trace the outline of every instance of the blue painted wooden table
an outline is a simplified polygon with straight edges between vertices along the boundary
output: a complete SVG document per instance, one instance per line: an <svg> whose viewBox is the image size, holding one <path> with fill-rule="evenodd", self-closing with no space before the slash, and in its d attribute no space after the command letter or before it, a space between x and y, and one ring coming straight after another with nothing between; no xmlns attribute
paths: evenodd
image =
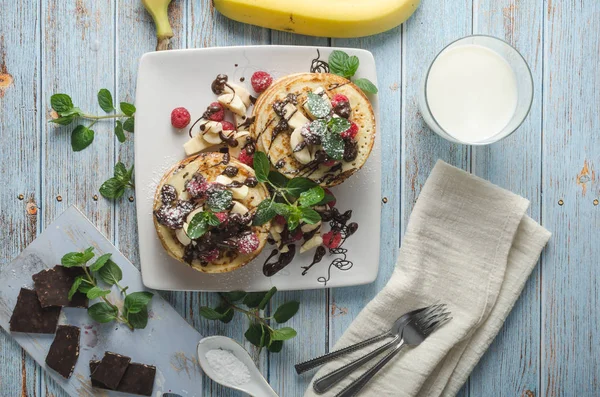
<svg viewBox="0 0 600 397"><path fill-rule="evenodd" d="M332 45L365 48L375 53L379 76L383 161L383 184L381 265L378 280L372 285L342 289L279 293L275 300L299 299L302 308L290 325L302 331L280 354L259 354L249 346L263 372L282 396L300 397L309 379L296 377L292 363L328 351L364 305L383 287L391 274L402 235L421 187L438 157L531 199L530 215L554 234L504 327L461 391L461 396L596 396L600 394L600 221L600 185L595 170L600 164L600 3L596 0L563 1L541 0L424 0L414 16L401 27L376 36L349 40L306 37L244 25L225 19L212 9L209 0L175 0L170 9L175 34L173 48L260 44ZM153 24L137 0L1 0L0 9L0 164L4 187L0 191L0 267L12 259L70 204L76 204L135 264L138 260L134 197L109 202L98 195L99 185L112 174L115 161L133 162L133 141L119 144L112 132L112 123L97 123L94 145L80 153L71 152L69 130L50 124L49 98L55 92L68 92L82 109L97 109L95 94L102 86L110 89L121 100L133 100L138 58L155 47ZM484 148L451 144L434 135L423 123L416 104L420 78L434 55L448 42L471 33L490 34L507 40L523 54L532 69L536 92L530 116L516 134L499 143ZM0 396L60 396L64 395L6 333L0 332ZM213 293L172 293L164 295L203 335L224 334L242 342L246 324L240 318L227 325L206 321L197 315L198 306L217 301ZM203 386L205 396L231 396L238 395L207 380Z"/></svg>

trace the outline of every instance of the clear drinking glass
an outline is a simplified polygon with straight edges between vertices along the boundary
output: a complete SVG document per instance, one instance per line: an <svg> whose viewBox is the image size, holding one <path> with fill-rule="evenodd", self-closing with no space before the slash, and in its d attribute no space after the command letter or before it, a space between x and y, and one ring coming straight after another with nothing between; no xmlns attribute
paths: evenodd
<svg viewBox="0 0 600 397"><path fill-rule="evenodd" d="M524 121L530 110L533 98L533 81L530 69L522 55L513 47L504 41L491 36L479 35L472 35L457 40L451 43L438 53L429 67L427 72L423 79L422 86L419 95L419 106L423 119L432 130L445 139L457 143L475 145L487 145L498 141L512 134ZM514 74L517 86L517 101L515 110L512 117L502 130L488 138L471 142L461 140L442 128L431 111L427 95L427 84L430 72L440 56L450 49L468 45L476 45L484 47L498 54L508 63Z"/></svg>

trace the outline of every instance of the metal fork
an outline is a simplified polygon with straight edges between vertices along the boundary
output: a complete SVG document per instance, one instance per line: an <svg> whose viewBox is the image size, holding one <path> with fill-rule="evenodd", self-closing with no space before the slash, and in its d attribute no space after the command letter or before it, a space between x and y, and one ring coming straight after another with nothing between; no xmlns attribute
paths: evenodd
<svg viewBox="0 0 600 397"><path fill-rule="evenodd" d="M379 352L375 354L372 351L368 356L374 357L382 351L392 346L399 340L404 327L412 317L414 315L426 309L427 308L421 308L405 314L397 319L389 330L381 334L339 350L333 351L324 355L295 365L296 372L300 374L331 361L338 357L358 350L366 346L390 337L393 339L390 342L377 349Z"/></svg>
<svg viewBox="0 0 600 397"><path fill-rule="evenodd" d="M435 305L416 315L406 324L403 330L401 339L389 353L371 368L336 395L336 397L350 397L354 396L390 361L396 356L405 345L412 346L416 346L423 342L430 334L450 320L450 312L446 310L446 305Z"/></svg>

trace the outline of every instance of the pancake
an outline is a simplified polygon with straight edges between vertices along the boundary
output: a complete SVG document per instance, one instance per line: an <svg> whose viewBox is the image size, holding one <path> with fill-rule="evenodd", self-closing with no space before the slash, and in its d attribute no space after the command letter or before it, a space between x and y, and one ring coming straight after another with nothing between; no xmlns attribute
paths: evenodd
<svg viewBox="0 0 600 397"><path fill-rule="evenodd" d="M300 176L306 177L325 187L338 185L360 169L366 161L373 147L376 131L375 118L371 104L363 92L355 85L348 80L339 76L327 73L301 73L284 77L278 80L259 96L253 110L254 122L249 131L257 144L257 149L266 152L272 164L281 173L289 178ZM330 102L334 95L339 94L347 96L351 110L347 119L358 126L358 132L354 138L344 140L347 145L351 144L355 146L355 157L349 156L335 162L328 158L323 161L323 153L321 144L306 144L307 149L310 153L310 161L306 156L300 162L298 154L300 145L293 146L291 136L300 123L312 121L315 117L304 106L310 92L317 93ZM278 104L288 106L295 101L295 109L291 113L283 111L283 117L273 107ZM294 114L298 120L282 130L280 123L282 118L293 117ZM322 120L328 120L339 116L333 111ZM316 155L321 150L320 159L315 159ZM290 101L290 93L294 96L294 101Z"/></svg>
<svg viewBox="0 0 600 397"><path fill-rule="evenodd" d="M243 266L256 257L263 248L267 240L270 223L260 226L249 226L258 204L269 196L266 186L251 179L255 176L253 169L222 153L205 153L187 158L174 165L163 177L158 185L154 199L154 223L159 239L169 255L199 271L207 273L215 273L230 272ZM220 195L213 192L231 191L233 199L227 209L212 211L224 218L218 226L210 226L205 234L197 239L189 241L186 231L190 221L198 212L207 212L209 203L215 203ZM246 244L251 237L251 253ZM231 172L235 168L238 172Z"/></svg>

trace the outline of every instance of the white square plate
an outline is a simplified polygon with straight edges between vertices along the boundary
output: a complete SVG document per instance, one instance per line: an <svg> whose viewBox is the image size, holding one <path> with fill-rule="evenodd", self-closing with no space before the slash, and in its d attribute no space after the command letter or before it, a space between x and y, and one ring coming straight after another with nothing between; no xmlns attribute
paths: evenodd
<svg viewBox="0 0 600 397"><path fill-rule="evenodd" d="M353 209L352 221L359 223L358 231L346 240L347 258L353 265L344 271L331 263L341 255L327 255L303 276L301 267L310 264L314 253L297 254L293 262L270 279L262 274L262 265L273 247L267 244L260 256L242 268L229 273L219 274L203 274L171 258L163 248L155 232L152 213L154 192L161 177L173 164L184 158L183 144L189 139L186 131L178 131L170 125L170 114L172 109L183 106L189 110L193 120L197 119L209 104L217 99L209 87L217 74L224 73L237 83L243 78L250 89L250 77L255 71L264 70L277 78L293 73L308 72L318 49L322 59L326 60L335 47L249 46L182 50L147 53L141 59L138 73L136 101L135 166L136 197L140 255L143 281L148 288L164 290L225 291L235 290L260 291L276 286L280 290L294 290L357 285L373 282L377 276L379 259L381 192L381 156L379 131L371 154L365 166L341 185L332 189L337 199L336 207L342 212ZM374 58L369 51L343 48L345 52L361 59L356 77L364 77L377 84ZM377 96L370 95L370 99L379 125Z"/></svg>

